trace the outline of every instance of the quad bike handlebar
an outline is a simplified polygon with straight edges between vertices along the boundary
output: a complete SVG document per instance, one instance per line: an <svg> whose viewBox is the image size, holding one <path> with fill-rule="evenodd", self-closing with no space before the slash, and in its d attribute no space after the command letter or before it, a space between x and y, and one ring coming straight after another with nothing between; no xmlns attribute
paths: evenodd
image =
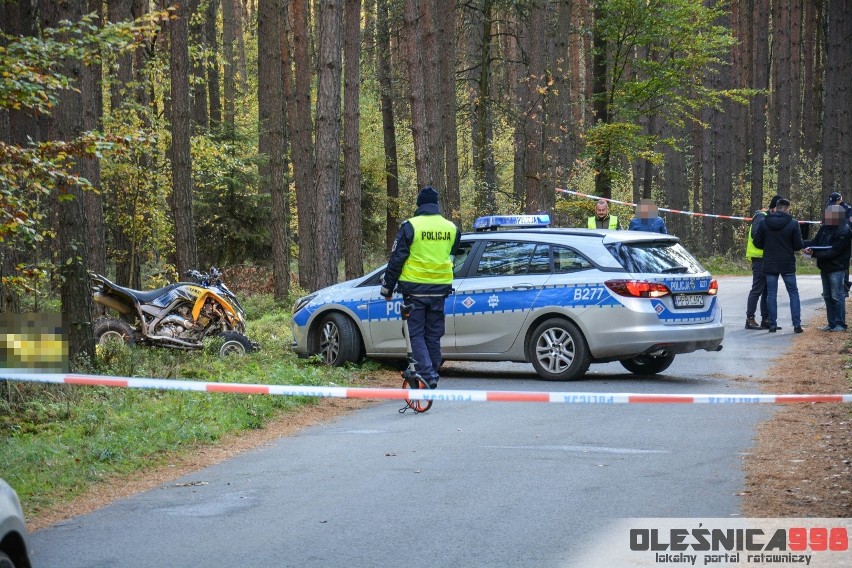
<svg viewBox="0 0 852 568"><path fill-rule="evenodd" d="M212 284L217 284L221 282L221 271L215 267L212 266L209 273L204 273L194 269L186 271L185 275L193 279L203 285L208 286Z"/></svg>

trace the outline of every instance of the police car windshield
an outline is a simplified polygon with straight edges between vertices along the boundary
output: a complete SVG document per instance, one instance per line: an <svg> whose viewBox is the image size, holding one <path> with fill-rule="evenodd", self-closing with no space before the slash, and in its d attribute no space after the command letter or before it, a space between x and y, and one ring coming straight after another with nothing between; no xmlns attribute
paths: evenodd
<svg viewBox="0 0 852 568"><path fill-rule="evenodd" d="M614 243L606 246L610 252L628 272L658 274L700 274L706 272L697 260L679 243L637 242L639 243Z"/></svg>

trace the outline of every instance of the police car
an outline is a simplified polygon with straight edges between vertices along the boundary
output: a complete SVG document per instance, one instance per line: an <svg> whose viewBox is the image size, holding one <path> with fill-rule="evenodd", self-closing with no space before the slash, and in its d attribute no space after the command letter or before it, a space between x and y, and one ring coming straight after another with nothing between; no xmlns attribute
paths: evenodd
<svg viewBox="0 0 852 568"><path fill-rule="evenodd" d="M581 377L592 363L618 361L629 371L644 375L660 373L669 367L676 355L701 350L720 351L724 333L716 281L673 236L646 232L551 228L548 215L482 217L475 221L474 232L461 235L461 252L454 257L454 293L445 299L446 333L441 343L444 360L531 362L541 379L569 380ZM403 298L397 294L389 303L379 295L383 266L360 278L323 289L299 299L294 305L292 324L294 352L303 356L321 354L327 364L337 365L369 358L402 359L407 355L399 316Z"/></svg>

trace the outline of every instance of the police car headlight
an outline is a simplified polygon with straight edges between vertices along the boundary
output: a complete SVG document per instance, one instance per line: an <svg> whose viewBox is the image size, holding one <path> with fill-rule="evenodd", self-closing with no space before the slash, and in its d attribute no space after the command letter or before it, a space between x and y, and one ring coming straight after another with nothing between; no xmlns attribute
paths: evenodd
<svg viewBox="0 0 852 568"><path fill-rule="evenodd" d="M294 303L292 310L293 315L303 308L318 295L316 294L311 294L300 298Z"/></svg>

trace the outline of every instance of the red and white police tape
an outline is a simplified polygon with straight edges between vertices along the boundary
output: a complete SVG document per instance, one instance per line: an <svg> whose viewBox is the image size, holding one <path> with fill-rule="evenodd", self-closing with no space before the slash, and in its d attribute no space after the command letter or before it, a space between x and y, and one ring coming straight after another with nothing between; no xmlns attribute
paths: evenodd
<svg viewBox="0 0 852 568"><path fill-rule="evenodd" d="M659 210L660 211L699 217L704 217L734 220L751 221L752 217L733 216L686 211L660 207ZM610 199L565 189L561 188L554 188L557 193L572 195L591 199L608 201L606 202L636 207L635 203ZM800 224L821 224L821 221L799 221Z"/></svg>
<svg viewBox="0 0 852 568"><path fill-rule="evenodd" d="M477 402L523 402L581 404L675 403L698 404L726 404L841 403L852 403L852 394L647 394L625 393L569 392L447 390L416 390L385 388L362 388L205 382L188 380L140 378L74 374L14 372L0 369L0 380L145 389L194 391L203 392L336 398L383 399L396 399Z"/></svg>

